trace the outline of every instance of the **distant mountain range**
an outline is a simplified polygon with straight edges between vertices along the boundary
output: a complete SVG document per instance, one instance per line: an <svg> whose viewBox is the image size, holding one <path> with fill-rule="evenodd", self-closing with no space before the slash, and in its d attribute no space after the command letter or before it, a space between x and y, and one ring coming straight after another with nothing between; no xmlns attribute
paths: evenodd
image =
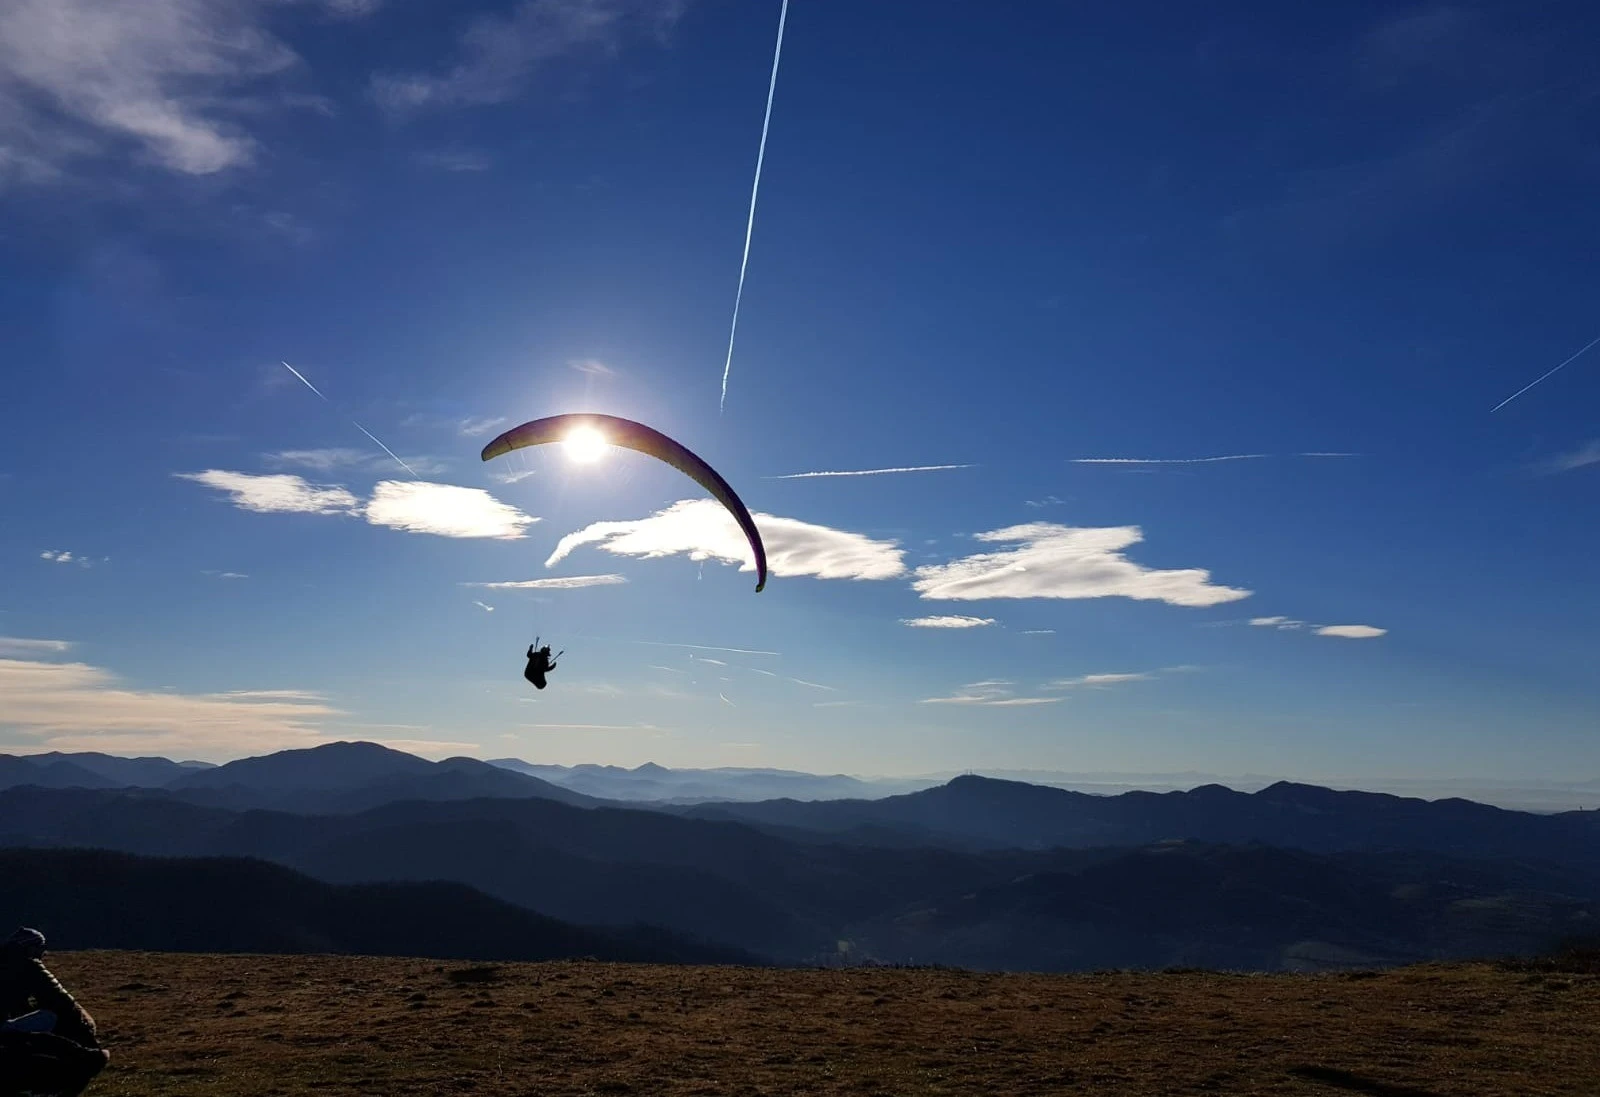
<svg viewBox="0 0 1600 1097"><path fill-rule="evenodd" d="M569 789L602 799L672 803L691 803L709 801L750 801L785 797L808 800L875 797L913 791L940 783L938 778L887 778L868 780L840 774L825 775L766 768L671 769L650 762L634 768L588 764L574 766L538 765L511 758L491 760L489 764L534 776Z"/></svg>
<svg viewBox="0 0 1600 1097"><path fill-rule="evenodd" d="M238 858L172 859L90 850L0 849L0 925L47 926L53 946L71 949L102 948L178 952L335 953L479 960L546 960L589 956L603 960L666 963L755 963L756 957L647 928L596 929L560 922L488 896L469 887L451 882L332 885L263 861Z"/></svg>
<svg viewBox="0 0 1600 1097"><path fill-rule="evenodd" d="M430 762L371 744L333 744L180 773L163 788L52 788L39 781L0 792L0 847L108 849L146 856L258 858L335 885L449 881L564 923L618 928L642 924L787 963L869 959L1066 970L1114 965L1225 964L1251 967L1327 966L1528 951L1600 921L1600 813L1530 814L1455 799L1439 802L1280 783L1250 794L1210 785L1183 792L1100 795L971 776L919 791L874 799L629 805L590 797L529 774L467 759ZM24 763L56 775L72 758Z"/></svg>

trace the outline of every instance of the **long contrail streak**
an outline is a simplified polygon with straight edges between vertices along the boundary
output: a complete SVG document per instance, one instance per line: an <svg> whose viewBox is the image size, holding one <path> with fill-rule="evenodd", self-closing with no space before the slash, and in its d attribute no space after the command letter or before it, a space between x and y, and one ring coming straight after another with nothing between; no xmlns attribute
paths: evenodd
<svg viewBox="0 0 1600 1097"><path fill-rule="evenodd" d="M739 312L749 257L754 217L776 83L781 53L788 0L783 0L769 84L769 88L752 189L744 247L722 383L719 413L725 408L727 388Z"/></svg>
<svg viewBox="0 0 1600 1097"><path fill-rule="evenodd" d="M815 478L856 477L963 469L975 467L969 464L944 464L936 465L885 468L861 470L827 471L816 471L763 477L763 479L780 480Z"/></svg>
<svg viewBox="0 0 1600 1097"><path fill-rule="evenodd" d="M1491 410L1491 414L1499 410L1529 390L1542 382L1600 343L1599 335L1574 354L1535 380L1502 401Z"/></svg>
<svg viewBox="0 0 1600 1097"><path fill-rule="evenodd" d="M420 480L420 476L379 439L355 420L351 419L351 423L379 447L408 473L415 479ZM332 404L331 400L322 393L301 373L285 361L281 361L282 365L323 401Z"/></svg>

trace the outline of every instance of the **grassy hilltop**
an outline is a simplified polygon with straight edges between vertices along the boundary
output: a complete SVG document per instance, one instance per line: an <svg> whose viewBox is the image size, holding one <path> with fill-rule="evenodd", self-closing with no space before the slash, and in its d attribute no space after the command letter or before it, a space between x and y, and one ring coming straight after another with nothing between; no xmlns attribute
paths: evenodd
<svg viewBox="0 0 1600 1097"><path fill-rule="evenodd" d="M1486 964L1424 965L1376 973L1241 975L1198 972L1037 975L901 969L793 970L561 962L489 965L393 958L80 952L52 956L54 967L99 1019L115 1061L89 1092L110 1097L274 1097L436 1094L529 1095L1043 1094L1076 1093L1374 1094L1383 1097L1517 1097L1594 1094L1600 1074L1600 976Z"/></svg>

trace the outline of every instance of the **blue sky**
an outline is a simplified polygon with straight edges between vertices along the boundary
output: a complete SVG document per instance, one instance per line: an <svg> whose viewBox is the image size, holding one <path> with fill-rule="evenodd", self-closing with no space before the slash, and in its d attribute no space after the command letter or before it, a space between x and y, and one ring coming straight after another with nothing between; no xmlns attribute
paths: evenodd
<svg viewBox="0 0 1600 1097"><path fill-rule="evenodd" d="M1597 97L1587 51L1600 19L1587 5L1220 4L1175 16L1170 5L797 4L789 11L725 410L718 402L779 8L750 0L539 0L447 5L408 0L148 0L135 9L80 0L0 1L0 322L6 391L0 446L0 750L88 749L220 759L338 738L377 739L420 751L563 762L759 765L884 774L970 768L1265 773L1296 777L1600 777L1595 500L1600 489L1600 348L1491 410L1596 337ZM551 447L482 464L477 451L499 429L543 415L587 409L638 418L685 442L722 471L759 516L774 569L761 595L722 513L674 470L621 450L582 466ZM543 694L521 681L521 651L537 632L568 652Z"/></svg>

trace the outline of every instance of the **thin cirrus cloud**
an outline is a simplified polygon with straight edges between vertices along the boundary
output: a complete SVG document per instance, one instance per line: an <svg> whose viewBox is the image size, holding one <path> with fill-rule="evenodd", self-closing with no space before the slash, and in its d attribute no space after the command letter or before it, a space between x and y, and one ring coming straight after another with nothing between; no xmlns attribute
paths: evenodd
<svg viewBox="0 0 1600 1097"><path fill-rule="evenodd" d="M325 474L343 469L360 470L388 469L393 458L387 454L346 447L328 447L324 448L277 451L263 455L267 463L276 467L298 467ZM404 460L405 466L420 475L444 472L445 464L427 456L407 456Z"/></svg>
<svg viewBox="0 0 1600 1097"><path fill-rule="evenodd" d="M962 615L940 615L901 619L901 623L908 627L930 629L964 629L991 626L997 623L994 618L984 618Z"/></svg>
<svg viewBox="0 0 1600 1097"><path fill-rule="evenodd" d="M46 654L60 654L69 651L73 645L70 641L33 638L0 636L0 657L9 656L35 657Z"/></svg>
<svg viewBox="0 0 1600 1097"><path fill-rule="evenodd" d="M1268 459L1276 455L1263 453L1247 453L1188 458L1137 458L1117 457L1072 459L1070 463L1094 465L1132 465L1143 466L1166 465L1192 465ZM1352 458L1362 456L1358 453L1344 452L1314 451L1296 453L1289 456L1305 458Z"/></svg>
<svg viewBox="0 0 1600 1097"><path fill-rule="evenodd" d="M628 581L621 574L593 574L526 580L490 582L466 582L464 586L490 589L513 590L547 590L574 589L621 584Z"/></svg>
<svg viewBox="0 0 1600 1097"><path fill-rule="evenodd" d="M236 508L259 513L296 513L361 517L370 524L399 530L456 538L518 539L524 536L526 527L540 520L497 500L484 490L423 481L382 481L375 485L371 498L365 504L343 486L313 484L294 474L254 474L214 469L196 473L175 473L175 477L199 483L227 494Z"/></svg>
<svg viewBox="0 0 1600 1097"><path fill-rule="evenodd" d="M1072 678L1058 679L1046 684L1045 688L1062 690L1081 688L1103 688L1135 682L1151 680L1153 674L1146 672L1131 672L1127 673L1100 673L1084 675Z"/></svg>
<svg viewBox="0 0 1600 1097"><path fill-rule="evenodd" d="M1250 597L1252 591L1213 584L1207 569L1150 569L1127 558L1122 551L1144 539L1139 527L1071 527L1039 521L976 534L979 541L1014 545L1006 549L975 554L939 565L918 566L912 587L926 600L954 600L1123 597L1193 607L1209 606Z"/></svg>
<svg viewBox="0 0 1600 1097"><path fill-rule="evenodd" d="M0 6L0 185L9 177L33 184L54 181L79 163L133 151L135 160L181 175L208 175L252 163L259 145L239 119L267 111L326 107L319 98L295 93L287 82L301 73L300 58L267 26L281 5L274 0L142 0L138 3L106 3L101 0L15 0ZM372 0L322 0L324 10L343 16L361 16L377 6Z"/></svg>
<svg viewBox="0 0 1600 1097"><path fill-rule="evenodd" d="M74 564L85 568L92 567L97 561L90 557L68 550L47 549L39 553L40 559L54 563L63 564ZM101 558L100 562L105 562L106 558Z"/></svg>
<svg viewBox="0 0 1600 1097"><path fill-rule="evenodd" d="M371 79L371 96L384 109L397 114L426 109L501 103L517 97L540 70L556 59L585 51L601 56L614 55L629 37L657 38L672 26L684 7L683 0L523 0L504 14L479 15L459 35L456 60L441 72L380 73Z"/></svg>
<svg viewBox="0 0 1600 1097"><path fill-rule="evenodd" d="M742 571L754 571L753 555L742 530L721 504L711 499L681 500L642 520L597 522L562 538L545 563L553 567L577 548L592 544L613 555L655 558L682 554L695 562L713 559L740 565ZM896 578L906 573L902 549L895 543L784 517L753 514L766 549L769 571L776 576L863 580Z"/></svg>
<svg viewBox="0 0 1600 1097"><path fill-rule="evenodd" d="M1592 465L1600 464L1600 438L1589 442L1546 462L1541 466L1544 471L1552 473L1567 472Z"/></svg>
<svg viewBox="0 0 1600 1097"><path fill-rule="evenodd" d="M1016 695L1014 683L1008 680L991 679L966 684L950 695L926 698L919 703L1006 707L1024 707L1058 703L1063 699L1059 697L1030 696Z"/></svg>
<svg viewBox="0 0 1600 1097"><path fill-rule="evenodd" d="M0 726L30 738L32 746L45 749L106 751L112 753L179 753L185 755L228 755L242 752L309 746L326 740L322 722L341 714L319 694L294 690L250 690L197 694L131 689L105 669L79 662L47 662L35 657L61 649L26 651L13 647L8 651L23 658L0 658Z"/></svg>

